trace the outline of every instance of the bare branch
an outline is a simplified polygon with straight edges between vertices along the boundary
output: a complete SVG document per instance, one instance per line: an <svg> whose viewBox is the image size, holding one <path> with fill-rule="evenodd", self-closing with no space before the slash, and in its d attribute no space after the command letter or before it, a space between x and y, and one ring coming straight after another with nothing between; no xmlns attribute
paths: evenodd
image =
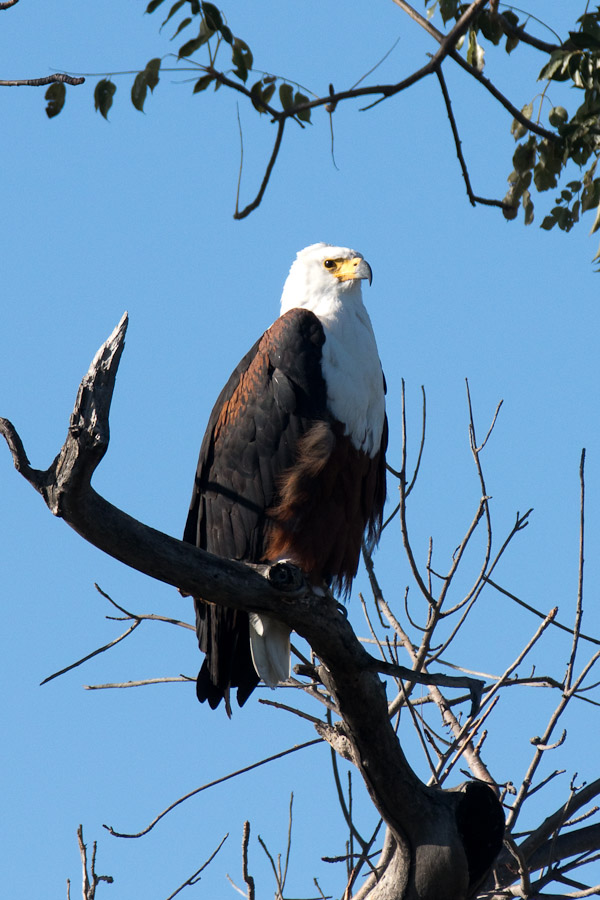
<svg viewBox="0 0 600 900"><path fill-rule="evenodd" d="M40 683L40 686L45 684L73 669L83 664L83 663L116 645L130 635L141 623L141 621L135 621L132 626L117 638L105 645L88 654L84 657L47 677Z"/></svg>
<svg viewBox="0 0 600 900"><path fill-rule="evenodd" d="M85 77L76 77L62 73L55 73L51 75L33 79L11 80L0 80L0 86L12 87L19 86L42 86L54 83L63 83L76 86L85 83ZM0 5L1 10L3 5Z"/></svg>
<svg viewBox="0 0 600 900"><path fill-rule="evenodd" d="M484 86L519 123L529 130L551 141L555 142L559 140L558 135L543 128L525 117L495 86L491 81L484 76L473 66L466 62L456 50L452 49L447 55ZM405 12L441 44L448 40L454 29L446 36L437 29L426 19L415 10L404 0L392 0ZM480 8L485 4L481 3Z"/></svg>
<svg viewBox="0 0 600 900"><path fill-rule="evenodd" d="M238 205L238 201L236 197L236 206L234 215L234 219L240 220L247 216L260 205L266 189L281 146L286 120L284 117L279 117L278 122L277 133L273 149L259 190L254 200L240 211Z"/></svg>
<svg viewBox="0 0 600 900"><path fill-rule="evenodd" d="M244 824L242 846L243 874L243 878L248 888L248 892L247 894L248 900L255 900L255 885L254 878L249 874L248 867L248 848L250 833L250 824L248 820Z"/></svg>
<svg viewBox="0 0 600 900"><path fill-rule="evenodd" d="M420 444L416 462L412 478L406 489L405 496L408 497L413 489L417 479L421 463L425 443L426 429L426 396L424 386L421 386L422 398L422 424Z"/></svg>
<svg viewBox="0 0 600 900"><path fill-rule="evenodd" d="M101 875L97 875L95 869L97 842L93 842L92 855L89 870L88 867L87 846L83 840L83 831L81 823L77 830L77 835L82 867L82 894L83 900L95 900L96 888L100 882L113 883L113 876ZM68 882L69 886L70 892L70 882Z"/></svg>
<svg viewBox="0 0 600 900"><path fill-rule="evenodd" d="M201 865L199 869L195 872L171 894L169 896L166 900L171 900L186 887L194 885L200 880L199 876L208 866L216 856L228 838L229 834L227 833L222 839L219 844L205 862Z"/></svg>
<svg viewBox="0 0 600 900"><path fill-rule="evenodd" d="M320 726L324 724L320 719L294 707L275 701L269 700L261 697L258 702L262 704L289 712L311 723L316 726Z"/></svg>
<svg viewBox="0 0 600 900"><path fill-rule="evenodd" d="M317 731L357 766L373 802L394 836L394 852L386 878L393 878L400 897L417 867L431 884L430 895L462 896L470 871L457 818L469 795L425 786L410 767L389 717L387 699L379 672L431 685L469 686L475 706L483 684L473 679L431 674L376 660L364 649L332 596L315 595L298 570L287 564L252 566L221 559L145 526L108 503L91 488L90 480L108 447L109 429L108 419L118 363L122 352L127 322L126 315L99 352L81 383L65 444L47 471L31 469L15 430L6 420L0 420L0 432L6 436L17 467L43 497L49 508L94 545L123 562L182 591L231 608L269 614L306 638L319 662L318 674L326 691L335 700L341 720L330 731L317 724ZM164 810L143 831L129 835L108 829L115 836L138 837L149 832L171 809L208 787L301 748L295 747L191 791ZM500 810L494 794L490 792L490 848L498 838L496 820ZM425 837L414 842L413 835Z"/></svg>
<svg viewBox="0 0 600 900"><path fill-rule="evenodd" d="M563 46L559 43L554 44L546 42L532 35L525 31L524 27L514 26L503 14L499 13L498 16L503 29L506 34L517 38L521 41L545 53L550 54Z"/></svg>
<svg viewBox="0 0 600 900"><path fill-rule="evenodd" d="M136 687L164 683L180 682L183 683L193 683L197 680L190 676L179 675L181 676L162 677L119 683L111 683L88 685L82 686L87 690L97 690Z"/></svg>
<svg viewBox="0 0 600 900"><path fill-rule="evenodd" d="M465 184L466 189L469 200L472 206L478 204L499 207L506 210L513 210L514 206L503 201L483 198L475 195L472 189L465 159L462 151L461 142L451 104L451 100L442 71L442 67L437 67L436 72L442 92L453 136L456 151Z"/></svg>
<svg viewBox="0 0 600 900"><path fill-rule="evenodd" d="M580 481L580 523L579 546L578 587L575 620L573 632L573 640L572 647L565 678L565 689L570 689L577 650L579 642L581 624L583 612L583 588L584 566L584 530L585 496L585 480L584 476L585 456L585 449L582 449L580 460L580 467L579 471Z"/></svg>
<svg viewBox="0 0 600 900"><path fill-rule="evenodd" d="M508 597L521 606L538 617L543 619L545 614L533 607L493 581L490 577L484 576L486 582L499 592ZM600 646L600 640L580 632L579 638L596 645ZM571 634L574 630L554 619L551 624L558 628Z"/></svg>
<svg viewBox="0 0 600 900"><path fill-rule="evenodd" d="M323 742L320 737L295 746L254 763L207 783L183 796L166 808L144 829L136 833L119 833L111 826L103 825L113 836L123 838L139 838L150 832L158 822L176 807L190 798L208 789L247 772L297 751Z"/></svg>

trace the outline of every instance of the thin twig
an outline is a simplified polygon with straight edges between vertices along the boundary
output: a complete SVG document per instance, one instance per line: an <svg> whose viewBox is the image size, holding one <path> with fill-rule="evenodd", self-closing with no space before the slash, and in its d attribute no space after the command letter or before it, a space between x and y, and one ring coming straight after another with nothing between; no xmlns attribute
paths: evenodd
<svg viewBox="0 0 600 900"><path fill-rule="evenodd" d="M477 196L473 192L465 159L462 151L461 142L451 104L451 100L443 74L441 66L438 66L435 71L439 81L446 108L447 113L453 136L455 147L467 193L470 203L474 208L477 204L500 207L505 210L513 210L514 206L501 200L489 199Z"/></svg>
<svg viewBox="0 0 600 900"><path fill-rule="evenodd" d="M202 871L204 871L216 856L227 839L229 835L227 832L217 847L199 869L183 883L171 894L165 900L171 900L186 887L196 884L200 879L199 877Z"/></svg>
<svg viewBox="0 0 600 900"><path fill-rule="evenodd" d="M194 682L197 680L190 676L179 675L181 676L164 677L160 677L135 681L130 681L123 683L111 683L88 685L83 685L84 689L89 690L97 690L129 688L143 686L165 683L172 683L176 682L187 683Z"/></svg>
<svg viewBox="0 0 600 900"><path fill-rule="evenodd" d="M99 648L77 661L45 678L39 685L43 685L73 669L83 664L83 663L116 645L127 637L141 624L141 620L136 620L133 625L117 638L105 645Z"/></svg>
<svg viewBox="0 0 600 900"><path fill-rule="evenodd" d="M295 752L323 742L321 738L317 738L295 746L254 763L205 784L181 797L165 809L144 829L137 833L119 833L111 826L103 825L113 836L124 838L139 838L150 832L160 820L180 804L199 793L233 778Z"/></svg>
<svg viewBox="0 0 600 900"><path fill-rule="evenodd" d="M261 697L258 702L262 704L289 712L316 725L323 725L324 723L317 717L313 716L298 709L276 701L272 701Z"/></svg>
<svg viewBox="0 0 600 900"><path fill-rule="evenodd" d="M284 131L286 119L282 117L278 119L277 128L277 133L273 149L260 187L255 199L240 211L238 206L237 197L234 218L239 220L246 217L255 209L260 205L267 186L280 149Z"/></svg>
<svg viewBox="0 0 600 900"><path fill-rule="evenodd" d="M546 615L535 608L504 588L503 588L486 575L483 579L492 587L538 617L543 619ZM600 646L600 640L580 632L580 639ZM553 619L552 625L572 635L574 630Z"/></svg>
<svg viewBox="0 0 600 900"><path fill-rule="evenodd" d="M579 541L578 584L576 611L573 632L573 643L565 677L565 689L569 689L571 684L576 655L579 642L580 631L583 612L584 554L584 524L585 502L585 480L584 476L585 456L585 449L582 449L580 460L579 476L580 480L580 518Z"/></svg>
<svg viewBox="0 0 600 900"><path fill-rule="evenodd" d="M484 86L509 113L527 129L553 142L560 140L558 135L543 128L528 119L495 87L491 81L484 76L473 66L466 62L456 50L452 49L447 55ZM441 32L415 10L404 0L392 0L426 31L441 44L448 39L448 35Z"/></svg>
<svg viewBox="0 0 600 900"><path fill-rule="evenodd" d="M405 496L408 497L413 489L417 479L421 463L424 449L426 433L426 395L424 385L421 386L422 398L422 424L420 444L416 462L412 478L405 491Z"/></svg>

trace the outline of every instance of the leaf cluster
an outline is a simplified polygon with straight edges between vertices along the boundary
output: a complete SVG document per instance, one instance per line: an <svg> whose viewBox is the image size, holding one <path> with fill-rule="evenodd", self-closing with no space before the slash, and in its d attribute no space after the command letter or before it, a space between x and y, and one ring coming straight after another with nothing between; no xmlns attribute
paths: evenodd
<svg viewBox="0 0 600 900"><path fill-rule="evenodd" d="M512 10L503 11L501 17L493 8L491 3L489 8L485 7L480 11L471 23L469 37L471 43L479 33L487 40L497 47L504 38L506 52L511 53L519 43L519 37L517 33L519 22L517 14ZM428 18L432 18L437 8L445 25L449 22L457 22L468 9L471 4L455 0L425 0Z"/></svg>
<svg viewBox="0 0 600 900"><path fill-rule="evenodd" d="M519 142L513 157L513 170L509 177L510 188L505 199L515 206L514 213L508 217L515 217L519 203L523 203L526 225L533 221L533 203L528 189L532 180L538 192L557 189L560 178L569 163L574 163L581 169L587 166L580 177L569 182L556 198L555 205L541 223L543 229L550 230L557 225L561 230L569 231L579 219L581 213L595 209L596 214L591 234L600 228L600 179L595 176L600 150L600 5L595 12L589 12L577 19L581 29L569 33L569 39L551 52L539 75L539 79L548 83L542 95L542 102L553 82L566 83L583 94L582 101L572 115L562 106L552 106L547 119L557 135L556 140L541 139L532 134L528 136L522 125L513 120L512 133ZM533 113L533 101L523 108L522 113L529 119ZM594 260L600 259L600 250Z"/></svg>
<svg viewBox="0 0 600 900"><path fill-rule="evenodd" d="M234 34L226 22L223 13L212 3L199 0L176 0L161 24L161 31L180 11L183 16L178 22L170 39L174 39L191 26L196 28L195 36L186 40L179 48L176 55L177 61L190 60L202 47L207 51L208 59L205 64L192 60L203 72L194 84L193 93L197 94L205 90L212 84L216 91L224 81L223 74L215 68L218 53L224 45L229 47L231 55L231 68L226 71L245 86L253 69L254 60L252 51L247 42ZM270 74L263 74L246 92L255 109L260 113L268 112L270 102L277 89L282 111L288 111L309 102L309 98L288 81ZM157 57L148 61L145 68L136 73L131 90L131 102L138 111L143 112L148 90L152 93L159 82L159 74L163 60ZM107 120L117 87L108 75L97 82L94 92L95 109ZM65 84L52 84L45 96L47 102L46 112L49 117L57 116L64 107L66 96ZM294 117L301 122L310 122L311 109L300 109ZM164 0L150 0L145 13L153 13L161 6Z"/></svg>
<svg viewBox="0 0 600 900"><path fill-rule="evenodd" d="M235 218L242 218L260 203L281 144L284 126L289 118L300 125L311 120L311 109L322 106L331 114L340 101L355 97L381 94L374 106L435 71L442 84L442 63L450 57L477 79L513 116L511 131L517 143L512 162L508 191L502 201L480 198L470 187L466 163L459 153L470 202L501 206L506 219L515 219L523 206L525 225L534 222L533 192L557 191L555 202L541 223L541 228L569 231L587 210L596 210L592 233L600 229L600 178L595 177L600 148L600 3L576 19L576 26L563 41L554 33L555 43L549 43L528 32L530 18L500 6L498 1L469 3L458 0L424 0L428 20L438 12L448 33L439 32L403 0L397 3L440 43L442 54L435 69L424 67L396 84L363 86L336 93L330 85L330 98L311 94L290 78L254 70L254 56L248 43L232 31L223 12L215 4L201 0L175 0L159 27L172 27L171 41L189 34L174 56L199 76L194 82L193 94L203 93L211 84L216 92L222 85L243 95L260 115L265 113L277 126L277 136L261 187L254 201L240 211L236 205ZM525 43L542 54L543 62L539 77L546 87L520 110L484 75L486 45L503 46L508 55ZM154 57L135 75L131 91L132 105L143 112L149 88L152 93L164 68L164 58ZM94 93L95 108L107 119L117 87L109 75L97 82ZM46 94L48 117L58 116L64 105L66 94L65 84L52 84ZM574 113L550 98L550 89L562 90L566 85L580 92L580 102ZM460 139L447 95L446 105L458 148ZM165 0L150 0L145 11L152 15ZM546 102L550 105L546 124L539 124ZM566 172L572 163L581 170L577 173ZM454 28L457 40L447 42ZM594 260L600 261L600 249ZM463 40L466 47L459 53Z"/></svg>

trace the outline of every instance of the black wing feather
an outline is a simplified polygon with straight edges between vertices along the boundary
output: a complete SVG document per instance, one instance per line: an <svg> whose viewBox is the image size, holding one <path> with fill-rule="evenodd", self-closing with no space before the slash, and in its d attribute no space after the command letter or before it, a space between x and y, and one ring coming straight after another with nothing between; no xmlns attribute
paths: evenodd
<svg viewBox="0 0 600 900"><path fill-rule="evenodd" d="M266 512L276 501L279 476L293 464L297 442L315 420L326 417L326 389L321 370L321 350L325 338L322 326L317 317L309 310L293 309L278 319L244 357L221 392L210 417L201 448L190 509L183 539L220 556L257 563L263 559L268 520ZM196 601L198 641L206 656L197 683L198 696L214 708L224 696L229 712L229 687L238 687L237 700L241 706L259 681L251 660L247 614Z"/></svg>

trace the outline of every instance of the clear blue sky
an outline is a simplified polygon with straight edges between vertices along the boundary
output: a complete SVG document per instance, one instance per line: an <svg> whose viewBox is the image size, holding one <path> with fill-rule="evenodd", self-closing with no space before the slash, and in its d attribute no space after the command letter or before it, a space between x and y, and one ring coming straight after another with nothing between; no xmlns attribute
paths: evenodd
<svg viewBox="0 0 600 900"><path fill-rule="evenodd" d="M485 433L499 399L505 402L484 459L498 546L519 511L534 507L532 521L500 568L503 585L545 611L558 604L563 621L572 618L577 586L578 469L581 447L587 447L587 578L585 631L598 634L600 455L598 352L600 276L592 271L597 239L586 236L592 219L567 235L537 228L552 195L539 200L536 226L505 222L498 209L472 208L467 201L437 81L431 78L368 113L349 102L334 115L335 164L326 112L303 131L291 124L263 205L242 223L232 220L240 153L236 98L224 90L193 96L188 73L164 75L141 115L128 100L133 76L114 77L118 88L108 124L93 109L92 84L68 90L65 110L50 122L44 112L43 88L3 88L0 93L3 139L0 412L16 424L33 466L46 468L62 445L78 384L95 352L127 308L131 321L113 404L110 449L94 480L97 490L134 517L178 537L185 520L199 445L214 398L240 357L277 315L281 287L297 249L319 240L351 246L365 254L375 275L366 295L387 377L391 464L400 465L400 379L406 379L412 458L417 450L421 384L428 395L428 443L410 512L415 546L423 564L431 533L442 570L476 509L480 490L469 454L464 379L469 378L479 431ZM206 859L227 831L231 838L201 881L183 896L234 897L225 872L239 883L241 826L246 817L274 853L284 852L290 791L295 790L295 836L289 896L314 897L313 875L329 895L343 890L342 872L319 863L319 856L342 853L345 838L335 801L326 746L311 748L191 800L141 841L117 841L100 826L137 831L174 799L203 783L313 736L310 724L250 701L231 721L197 704L192 688L181 684L89 693L81 685L197 672L200 661L193 634L149 622L120 647L42 688L40 680L117 636L124 627L103 617L112 611L94 589L94 581L128 609L191 618L191 601L104 556L50 514L0 449L3 757L2 879L7 898L66 897L66 877L79 897L79 863L75 832L82 821L87 839L99 839L98 871L115 876L115 885L99 887L98 898L163 900ZM251 44L257 68L290 76L318 94L352 85L400 39L395 49L370 80L396 81L424 63L436 46L392 3L231 3L225 6L232 30ZM2 78L29 78L56 70L99 74L142 68L149 59L177 49L159 13L144 17L145 3L23 0L1 16ZM475 192L502 198L513 147L509 116L450 62L445 68ZM521 779L532 736L541 733L553 698L532 690L505 702L485 757L498 781ZM498 674L538 624L489 592L459 662ZM540 819L567 795L569 777L596 778L597 708L575 708L567 743L545 766L568 770L540 802ZM513 67L502 50L488 53L486 71L520 108L539 90L537 55L522 48ZM275 134L266 117L239 103L244 140L243 203L256 191ZM410 580L397 529L391 528L380 553L379 575L386 595L401 614L404 589ZM538 671L562 676L570 642L553 638L533 658ZM529 1L528 7L563 32L577 6ZM272 889L263 851L253 842L250 863L264 896ZM350 606L367 586L361 573ZM426 773L415 746L410 761Z"/></svg>

